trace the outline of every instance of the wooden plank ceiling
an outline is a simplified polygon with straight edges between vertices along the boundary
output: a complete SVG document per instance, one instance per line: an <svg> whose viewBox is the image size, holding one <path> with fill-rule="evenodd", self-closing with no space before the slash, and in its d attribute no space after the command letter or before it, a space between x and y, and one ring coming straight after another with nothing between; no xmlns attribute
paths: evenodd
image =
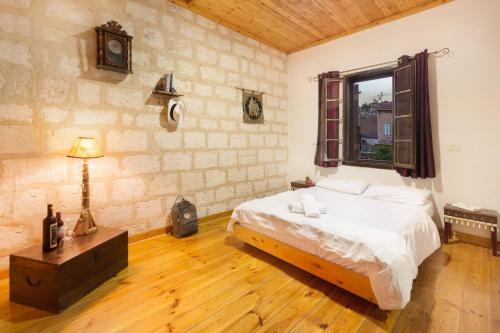
<svg viewBox="0 0 500 333"><path fill-rule="evenodd" d="M242 34L287 53L291 53L378 25L446 3L452 0L170 0L178 5L219 23Z"/></svg>

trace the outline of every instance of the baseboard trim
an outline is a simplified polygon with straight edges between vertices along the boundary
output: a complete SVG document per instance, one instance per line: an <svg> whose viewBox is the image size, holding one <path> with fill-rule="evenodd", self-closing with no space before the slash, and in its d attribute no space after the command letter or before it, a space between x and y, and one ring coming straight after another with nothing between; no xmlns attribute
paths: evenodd
<svg viewBox="0 0 500 333"><path fill-rule="evenodd" d="M456 231L452 231L450 240L455 240L487 248L491 248L491 239L475 235L460 232ZM444 229L439 228L439 232L442 239L444 239ZM500 245L500 241L496 243Z"/></svg>
<svg viewBox="0 0 500 333"><path fill-rule="evenodd" d="M223 218L231 216L233 210L229 210L227 211L205 216L198 219L198 223L200 224L204 223L209 222Z"/></svg>
<svg viewBox="0 0 500 333"><path fill-rule="evenodd" d="M129 244L137 242L153 237L164 234L167 234L172 232L172 226L170 225L168 226L162 227L145 231L140 233L135 234L128 237L128 242Z"/></svg>
<svg viewBox="0 0 500 333"><path fill-rule="evenodd" d="M140 233L129 236L128 240L129 244L144 240L153 237L163 234L167 234L172 232L172 225L159 228L145 231ZM232 210L230 210L214 214L205 216L198 219L198 223L201 224L213 221L230 216L232 214Z"/></svg>

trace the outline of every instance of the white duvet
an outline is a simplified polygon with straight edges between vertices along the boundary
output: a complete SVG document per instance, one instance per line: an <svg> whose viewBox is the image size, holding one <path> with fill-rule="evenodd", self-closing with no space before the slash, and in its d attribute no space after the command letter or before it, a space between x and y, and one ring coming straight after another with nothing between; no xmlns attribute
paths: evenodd
<svg viewBox="0 0 500 333"><path fill-rule="evenodd" d="M228 226L228 231L232 231L232 226L237 223L285 243L368 276L380 308L389 310L402 308L409 302L413 279L417 276L418 268L422 261L440 247L440 241L437 229L431 218L433 205L421 206L408 205L367 198L357 195L341 193L317 187L307 189L285 192L265 198L248 201L235 208ZM298 200L303 193L311 193L315 200L326 204L328 208L327 214L323 214L318 218L308 218L301 214L288 212L288 204Z"/></svg>

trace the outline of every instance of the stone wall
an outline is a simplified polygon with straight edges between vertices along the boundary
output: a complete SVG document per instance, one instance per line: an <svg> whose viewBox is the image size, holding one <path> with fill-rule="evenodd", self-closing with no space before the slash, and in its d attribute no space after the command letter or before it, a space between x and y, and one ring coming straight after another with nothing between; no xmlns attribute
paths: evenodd
<svg viewBox="0 0 500 333"><path fill-rule="evenodd" d="M64 157L76 136L94 136L98 141L106 157L90 161L91 193L91 210L99 225L128 229L131 234L169 224L168 215L177 194L182 194L197 205L200 216L228 210L243 201L286 189L287 133L287 113L286 55L163 0L108 1L60 0L0 0L0 266L6 266L8 253L39 240L47 203L53 203L57 211L62 211L66 224L73 226L80 208L81 161ZM95 27L112 19L118 21L133 38L133 74L127 75L96 69ZM158 79L169 70L174 70L176 89L186 95L187 117L182 128L172 131L164 126L164 108L161 101L150 94ZM251 125L242 123L241 93L235 86L264 91L265 125Z"/></svg>

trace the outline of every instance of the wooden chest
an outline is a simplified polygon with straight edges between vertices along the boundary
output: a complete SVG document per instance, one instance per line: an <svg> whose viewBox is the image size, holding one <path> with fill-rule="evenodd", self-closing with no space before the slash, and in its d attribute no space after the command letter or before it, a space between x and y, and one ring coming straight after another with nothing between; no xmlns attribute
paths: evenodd
<svg viewBox="0 0 500 333"><path fill-rule="evenodd" d="M10 255L10 301L34 307L55 313L60 312L74 303L104 282L119 272L128 265L128 232L116 229L100 227L96 233L87 236L74 238L73 246L44 253L41 245L32 246Z"/></svg>

